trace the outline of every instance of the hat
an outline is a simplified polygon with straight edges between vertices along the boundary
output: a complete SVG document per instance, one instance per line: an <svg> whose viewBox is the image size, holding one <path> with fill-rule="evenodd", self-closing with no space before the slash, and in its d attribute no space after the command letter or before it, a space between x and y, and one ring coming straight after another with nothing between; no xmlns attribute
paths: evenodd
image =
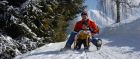
<svg viewBox="0 0 140 59"><path fill-rule="evenodd" d="M81 14L81 16L84 15L88 16L87 12L85 11L84 10Z"/></svg>

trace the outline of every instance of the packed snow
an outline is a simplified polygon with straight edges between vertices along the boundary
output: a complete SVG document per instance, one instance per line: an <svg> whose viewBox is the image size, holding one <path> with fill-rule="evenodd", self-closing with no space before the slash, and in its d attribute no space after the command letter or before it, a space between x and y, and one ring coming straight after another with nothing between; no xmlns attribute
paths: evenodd
<svg viewBox="0 0 140 59"><path fill-rule="evenodd" d="M44 46L30 52L28 52L24 54L18 56L13 59L139 59L140 57L140 48L139 44L140 40L140 26L139 28L140 19L134 19L134 20L128 23L123 23L127 21L123 21L120 23L112 25L112 27L105 27L105 30L103 32L96 36L97 38L101 38L103 40L103 44L101 48L101 50L97 51L95 46L92 43L90 46L90 51L88 52L86 52L81 49L80 51L70 50L64 51L60 51L61 48L63 48L66 42L52 43L44 45Z"/></svg>
<svg viewBox="0 0 140 59"><path fill-rule="evenodd" d="M138 44L140 41L138 38L140 38L137 34L135 34L136 36L131 37L134 39L129 39L130 37L128 36L127 38L127 34L130 32L128 32L124 34L126 34L126 38L125 36L117 36L110 34L105 34L107 35L102 37L105 37L101 39L103 39L103 44L101 50L97 51L94 45L91 44L90 51L91 52L85 52L81 50L82 51L67 50L69 51L60 51L60 49L64 47L65 43L66 42L55 43L47 44L44 46L35 50L22 55L16 57L15 59L139 59L140 57L140 46L139 48Z"/></svg>

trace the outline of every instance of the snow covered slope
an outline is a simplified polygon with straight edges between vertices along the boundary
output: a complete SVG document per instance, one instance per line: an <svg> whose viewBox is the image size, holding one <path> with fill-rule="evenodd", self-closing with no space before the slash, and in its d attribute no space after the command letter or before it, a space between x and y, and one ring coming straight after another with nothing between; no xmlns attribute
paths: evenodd
<svg viewBox="0 0 140 59"><path fill-rule="evenodd" d="M98 37L103 39L103 41L104 45L102 46L101 50L97 51L96 50L95 46L91 44L90 51L90 52L79 51L78 53L78 51L74 51L70 50L61 52L59 50L64 47L65 43L65 42L56 43L46 44L46 45L42 47L27 53L19 56L15 57L15 59L139 59L140 57L140 48L139 44L140 40L140 26L139 28L140 19L138 19L130 23L124 24L122 24L116 28L117 27L108 27L105 32L102 32Z"/></svg>

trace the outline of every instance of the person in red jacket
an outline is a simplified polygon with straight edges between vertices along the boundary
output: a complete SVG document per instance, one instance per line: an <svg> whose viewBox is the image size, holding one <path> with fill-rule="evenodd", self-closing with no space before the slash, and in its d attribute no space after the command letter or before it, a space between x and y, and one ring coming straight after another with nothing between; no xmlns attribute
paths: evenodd
<svg viewBox="0 0 140 59"><path fill-rule="evenodd" d="M82 20L77 22L74 29L75 32L79 32L82 28L83 24L86 23L90 29L93 35L97 33L98 31L97 27L95 23L95 22L92 21L88 19L87 13L85 12L84 12L80 15L82 16Z"/></svg>
<svg viewBox="0 0 140 59"><path fill-rule="evenodd" d="M73 44L75 35L82 29L83 25L83 24L87 24L92 34L93 38L93 39L90 40L96 47L100 47L101 45L101 43L99 45L98 42L100 40L101 41L101 39L98 40L98 39L95 39L94 36L96 33L99 33L99 30L94 21L91 21L88 17L88 15L86 11L85 11L81 13L82 20L78 21L75 25L74 30L75 31L71 32L69 39L68 39L64 48L67 49L71 49L71 45ZM97 48L97 49L98 49L99 48Z"/></svg>

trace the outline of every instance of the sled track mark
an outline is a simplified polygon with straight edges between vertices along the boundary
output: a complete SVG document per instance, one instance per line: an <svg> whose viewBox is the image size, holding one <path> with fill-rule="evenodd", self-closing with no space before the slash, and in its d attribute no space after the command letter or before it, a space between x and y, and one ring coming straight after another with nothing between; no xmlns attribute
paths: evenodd
<svg viewBox="0 0 140 59"><path fill-rule="evenodd" d="M110 59L114 58L112 59L118 59L117 56L112 55L114 54L110 54L114 51L110 50L103 50L105 51L100 51L99 54L100 56L101 54L102 58L106 58ZM109 53L109 51L110 51L110 52Z"/></svg>

